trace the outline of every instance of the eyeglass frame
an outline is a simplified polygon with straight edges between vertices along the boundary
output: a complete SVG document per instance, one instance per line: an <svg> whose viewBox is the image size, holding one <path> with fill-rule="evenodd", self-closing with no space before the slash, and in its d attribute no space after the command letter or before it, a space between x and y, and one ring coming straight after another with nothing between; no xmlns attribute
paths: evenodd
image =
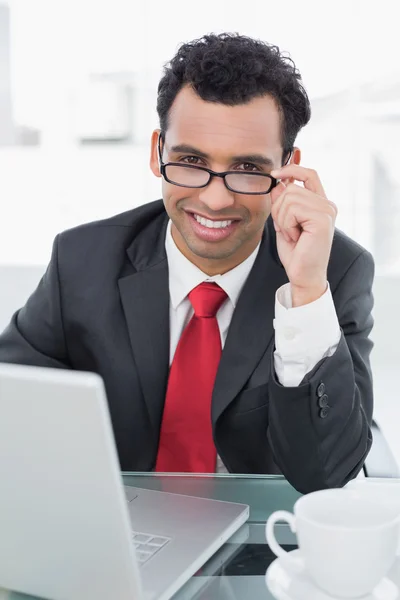
<svg viewBox="0 0 400 600"><path fill-rule="evenodd" d="M268 194L278 185L281 180L275 178L269 174L264 173L244 172L248 175L255 175L265 177L271 179L271 186L267 192L241 192L231 188L226 181L226 176L230 174L238 175L237 171L216 172L208 168L195 165L184 164L173 162L164 163L162 160L161 143L161 139L165 142L162 132L158 137L158 148L160 173L168 183L181 187L185 187L189 189L201 189L207 187L210 183L213 177L222 177L225 186L230 192L247 195L264 195ZM188 186L171 181L166 174L166 166L177 166L205 171L209 174L209 180L204 185L198 186ZM292 155L292 150L290 150L288 159L283 166L287 165Z"/></svg>

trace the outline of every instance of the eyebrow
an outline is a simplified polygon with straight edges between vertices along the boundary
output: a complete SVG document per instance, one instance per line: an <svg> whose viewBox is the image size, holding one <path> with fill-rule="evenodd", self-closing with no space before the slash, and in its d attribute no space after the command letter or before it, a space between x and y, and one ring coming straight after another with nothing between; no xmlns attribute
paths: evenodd
<svg viewBox="0 0 400 600"><path fill-rule="evenodd" d="M274 167L274 161L270 158L260 154L244 154L230 157L233 162L251 162L260 164L269 167ZM210 157L208 154L192 146L185 144L180 144L171 147L171 152L178 153L185 153L194 154L200 157L205 159L209 159Z"/></svg>

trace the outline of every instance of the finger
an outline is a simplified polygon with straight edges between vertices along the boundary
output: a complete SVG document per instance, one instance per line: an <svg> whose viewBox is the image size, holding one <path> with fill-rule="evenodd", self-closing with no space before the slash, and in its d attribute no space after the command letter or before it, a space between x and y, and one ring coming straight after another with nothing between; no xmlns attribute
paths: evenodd
<svg viewBox="0 0 400 600"><path fill-rule="evenodd" d="M276 232L281 234L287 242L297 242L301 234L301 225L287 232L279 225L284 222L284 217L286 212L291 204L300 202L310 210L316 210L322 213L329 210L334 218L336 218L337 209L333 203L324 198L319 196L313 192L295 184L290 184L287 186L282 182L274 189L277 190L272 200L271 211L274 227ZM330 210L329 206L335 207Z"/></svg>
<svg viewBox="0 0 400 600"><path fill-rule="evenodd" d="M287 232L283 230L273 221L276 233L277 239L279 239L279 237L282 237L286 242L291 243L293 242L292 238L290 236Z"/></svg>
<svg viewBox="0 0 400 600"><path fill-rule="evenodd" d="M338 210L336 205L332 202L295 184L291 184L286 187L286 189L278 198L271 208L271 212L274 219L278 219L278 216L284 206L293 202L297 203L301 203L313 210L319 211L319 212L331 214L333 218L336 218Z"/></svg>
<svg viewBox="0 0 400 600"><path fill-rule="evenodd" d="M278 234L280 232L280 228L279 227L274 219L273 213L274 211L274 206L279 200L286 188L285 184L281 181L271 192L270 197L271 195L271 215L273 222L275 230Z"/></svg>
<svg viewBox="0 0 400 600"><path fill-rule="evenodd" d="M271 205L275 204L286 188L286 185L282 182L281 182L274 188L273 188L270 194L271 198Z"/></svg>
<svg viewBox="0 0 400 600"><path fill-rule="evenodd" d="M279 226L283 232L287 232L292 239L298 238L298 231L302 232L304 230L309 232L313 230L329 230L333 236L334 226L334 218L329 214L320 212L300 204L291 203L280 216L278 223Z"/></svg>
<svg viewBox="0 0 400 600"><path fill-rule="evenodd" d="M305 202L311 192L295 184L288 184L283 191L276 200L273 204L272 209L271 209L274 215L277 215L281 209L282 205L288 201L298 201L298 197L304 199Z"/></svg>
<svg viewBox="0 0 400 600"><path fill-rule="evenodd" d="M326 194L318 174L315 170L306 168L302 166L294 164L290 164L272 171L271 175L281 180L284 179L293 178L304 183L305 188L316 193L326 199Z"/></svg>
<svg viewBox="0 0 400 600"><path fill-rule="evenodd" d="M299 212L294 209L295 204L288 204L283 206L283 210L281 210L277 220L278 227L279 227L281 232L284 236L287 241L297 242L302 232L302 228L300 223L296 216Z"/></svg>
<svg viewBox="0 0 400 600"><path fill-rule="evenodd" d="M281 181L271 192L271 215L273 222L275 230L278 234L280 232L280 228L279 227L274 219L274 217L273 213L276 212L274 208L274 207L279 201L279 200L282 196L286 188L285 184Z"/></svg>

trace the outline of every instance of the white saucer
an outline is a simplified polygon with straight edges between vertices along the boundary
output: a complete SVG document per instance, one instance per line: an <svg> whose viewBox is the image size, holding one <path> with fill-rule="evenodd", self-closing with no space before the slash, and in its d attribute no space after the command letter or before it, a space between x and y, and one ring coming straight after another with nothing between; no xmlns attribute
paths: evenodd
<svg viewBox="0 0 400 600"><path fill-rule="evenodd" d="M266 573L266 583L269 590L277 600L340 600L323 591L318 588L312 581L305 569L299 573L292 571L282 564L282 559L277 558L269 567ZM371 593L356 600L395 600L400 599L399 588L392 580L385 576ZM290 554L294 556L300 556L300 550L293 550Z"/></svg>

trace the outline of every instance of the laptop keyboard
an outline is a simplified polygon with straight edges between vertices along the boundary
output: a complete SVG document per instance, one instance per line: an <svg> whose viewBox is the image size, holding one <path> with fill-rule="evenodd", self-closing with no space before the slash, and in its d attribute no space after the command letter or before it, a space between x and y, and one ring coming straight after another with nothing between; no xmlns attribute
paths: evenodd
<svg viewBox="0 0 400 600"><path fill-rule="evenodd" d="M138 561L141 566L147 562L169 542L171 538L144 533L132 531L132 537L135 548Z"/></svg>

